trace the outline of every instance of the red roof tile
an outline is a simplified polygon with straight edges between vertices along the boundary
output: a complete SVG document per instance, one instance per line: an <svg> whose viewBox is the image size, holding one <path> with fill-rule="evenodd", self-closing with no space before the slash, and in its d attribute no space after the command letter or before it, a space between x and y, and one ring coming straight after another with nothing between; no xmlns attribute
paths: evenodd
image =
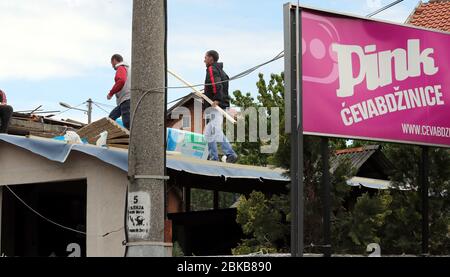
<svg viewBox="0 0 450 277"><path fill-rule="evenodd" d="M450 0L431 0L426 3L420 3L414 12L409 18L407 23L413 25L421 27L435 29L443 31L450 32Z"/></svg>

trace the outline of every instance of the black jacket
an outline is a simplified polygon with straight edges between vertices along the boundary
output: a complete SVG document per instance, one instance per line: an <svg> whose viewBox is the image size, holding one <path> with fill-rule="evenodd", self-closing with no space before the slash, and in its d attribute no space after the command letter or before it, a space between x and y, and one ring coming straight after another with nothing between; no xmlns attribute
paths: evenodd
<svg viewBox="0 0 450 277"><path fill-rule="evenodd" d="M230 107L230 102L228 90L228 82L229 78L223 70L223 63L216 63L207 68L207 72L205 82L205 95L213 101L220 101L220 107L224 109ZM209 103L205 103L206 108L210 107Z"/></svg>

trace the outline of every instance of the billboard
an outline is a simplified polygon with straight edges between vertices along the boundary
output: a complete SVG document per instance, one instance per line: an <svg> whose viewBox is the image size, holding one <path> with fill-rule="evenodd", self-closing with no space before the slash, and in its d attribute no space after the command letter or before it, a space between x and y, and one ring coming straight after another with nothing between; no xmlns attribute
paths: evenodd
<svg viewBox="0 0 450 277"><path fill-rule="evenodd" d="M421 145L450 147L450 37L448 33L434 31L303 8L300 13L301 27L301 38L298 43L301 64L300 85L304 134L335 137L397 142Z"/></svg>

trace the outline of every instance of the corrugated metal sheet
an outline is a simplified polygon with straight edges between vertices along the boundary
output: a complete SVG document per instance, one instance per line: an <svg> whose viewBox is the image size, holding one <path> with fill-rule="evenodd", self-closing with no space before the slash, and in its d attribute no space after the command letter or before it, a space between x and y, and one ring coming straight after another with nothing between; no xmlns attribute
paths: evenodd
<svg viewBox="0 0 450 277"><path fill-rule="evenodd" d="M104 162L112 165L124 171L128 172L128 151L103 148L90 145L67 144L67 143L48 139L30 138L0 134L0 141L2 141L30 151L35 154L42 156L52 161L63 163L66 161L72 151L80 152L94 157ZM289 182L289 177L285 176L283 170L260 167L246 166L198 160L176 156L169 155L167 159L167 167L172 170L205 176L244 179L251 179Z"/></svg>

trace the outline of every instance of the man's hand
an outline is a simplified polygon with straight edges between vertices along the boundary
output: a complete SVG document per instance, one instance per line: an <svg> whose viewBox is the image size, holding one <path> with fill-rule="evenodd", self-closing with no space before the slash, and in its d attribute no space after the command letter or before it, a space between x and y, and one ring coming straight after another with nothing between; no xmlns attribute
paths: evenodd
<svg viewBox="0 0 450 277"><path fill-rule="evenodd" d="M218 101L214 101L212 105L213 108L215 108L219 106L220 104L220 102Z"/></svg>
<svg viewBox="0 0 450 277"><path fill-rule="evenodd" d="M112 97L109 93L107 96L107 100L111 100L112 98Z"/></svg>

